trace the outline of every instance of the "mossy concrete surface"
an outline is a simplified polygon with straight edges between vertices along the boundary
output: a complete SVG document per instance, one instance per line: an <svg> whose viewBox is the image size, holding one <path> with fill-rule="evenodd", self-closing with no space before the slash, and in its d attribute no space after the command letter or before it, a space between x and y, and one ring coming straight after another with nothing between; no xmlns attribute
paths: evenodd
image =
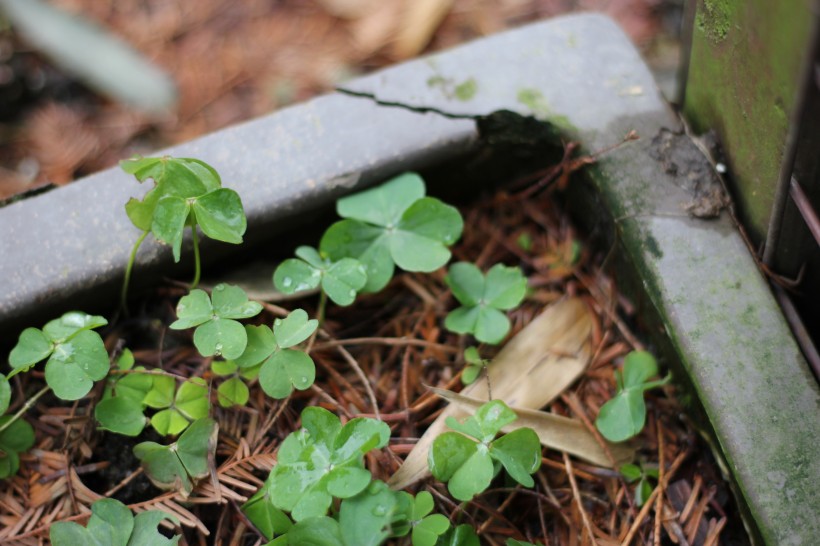
<svg viewBox="0 0 820 546"><path fill-rule="evenodd" d="M686 217L682 209L709 187L682 175L699 169L670 168L676 156L659 153L660 137L680 130L679 123L662 99L646 66L623 33L609 19L592 14L561 18L495 36L441 54L402 65L350 83L345 90L170 150L173 154L201 157L221 171L226 184L240 192L249 212L248 240L274 240L283 223L349 191L407 169L417 169L472 149L479 138L471 118L505 109L553 121L592 150L616 144L631 130L642 137L606 155L590 174L603 204L623 241L624 256L641 274L639 281L697 390L759 534L770 544L814 544L820 531L817 479L820 474L820 393L767 287L729 219L706 220ZM51 302L50 315L68 303L116 287L136 233L120 208L130 195L139 193L126 175L113 169L63 189L0 209L1 276L11 287L0 295L0 322L16 317L19 328L36 304ZM141 252L137 272L145 282L168 270L171 252L150 244ZM233 248L218 245L223 254Z"/></svg>
<svg viewBox="0 0 820 546"><path fill-rule="evenodd" d="M726 149L736 185L737 202L754 237L760 242L767 232L790 120L795 106L802 64L809 51L809 40L813 18L812 9L818 9L818 2L806 1L738 0L698 0L684 107L685 114L696 130L703 131L713 128L717 130Z"/></svg>

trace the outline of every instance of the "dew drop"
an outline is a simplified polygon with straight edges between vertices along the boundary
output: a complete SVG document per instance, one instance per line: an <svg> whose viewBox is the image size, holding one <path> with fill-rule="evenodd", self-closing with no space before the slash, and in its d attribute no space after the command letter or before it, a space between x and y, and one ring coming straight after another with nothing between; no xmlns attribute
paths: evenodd
<svg viewBox="0 0 820 546"><path fill-rule="evenodd" d="M225 287L225 285L224 284L220 284L215 287L216 292L217 291L223 291Z"/></svg>
<svg viewBox="0 0 820 546"><path fill-rule="evenodd" d="M282 324L282 319L278 318L274 320L274 326L278 326Z"/></svg>
<svg viewBox="0 0 820 546"><path fill-rule="evenodd" d="M377 517L383 516L385 515L387 511L385 507L383 506L377 506L373 508L372 513L375 516L379 516Z"/></svg>
<svg viewBox="0 0 820 546"><path fill-rule="evenodd" d="M298 292L306 290L310 288L308 284L304 283L300 283L296 286L295 291Z"/></svg>
<svg viewBox="0 0 820 546"><path fill-rule="evenodd" d="M215 355L221 356L223 347L223 344L221 343L216 343L214 347Z"/></svg>
<svg viewBox="0 0 820 546"><path fill-rule="evenodd" d="M293 283L293 280L289 277L285 277L282 281L282 285L286 288L290 287Z"/></svg>
<svg viewBox="0 0 820 546"><path fill-rule="evenodd" d="M357 268L357 269L360 273L365 274L366 272L366 268L364 265L360 264Z"/></svg>
<svg viewBox="0 0 820 546"><path fill-rule="evenodd" d="M352 289L348 292L349 297L355 298L356 294L356 291Z"/></svg>
<svg viewBox="0 0 820 546"><path fill-rule="evenodd" d="M313 278L316 278L320 276L321 274L320 270L314 269L311 274L312 279Z"/></svg>

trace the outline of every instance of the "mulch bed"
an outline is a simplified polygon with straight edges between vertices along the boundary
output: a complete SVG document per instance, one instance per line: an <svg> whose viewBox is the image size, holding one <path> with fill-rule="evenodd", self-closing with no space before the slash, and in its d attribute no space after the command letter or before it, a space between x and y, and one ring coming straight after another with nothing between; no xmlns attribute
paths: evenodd
<svg viewBox="0 0 820 546"><path fill-rule="evenodd" d="M164 509L179 517L187 544L264 544L238 507L262 484L274 462L277 446L298 424L299 411L307 405L321 405L345 419L379 413L394 433L388 447L367 457L366 462L376 478L387 479L445 405L423 385L459 390L465 339L445 331L441 324L454 303L441 271L428 275L399 273L381 293L360 297L351 308L329 307L323 329L327 335L316 338L310 354L317 364L317 384L283 402L272 400L254 385L247 408L220 409L213 393L214 415L220 425L215 482L203 480L186 501L174 492L161 492L149 484L130 452L135 440L98 432L90 416L101 389L70 406L44 396L26 416L37 432L37 447L22 455L20 473L0 488L0 543L41 544L51 523L60 520L85 521L91 502L103 495L118 498L135 510ZM464 507L453 501L442 484L429 480L418 485L433 493L437 510L456 522L473 524L484 544L502 545L508 537L540 544L675 544L710 545L745 540L737 510L707 446L683 415L672 385L647 393L648 420L639 440L638 460L660 468L660 482L642 508L636 505L633 485L627 484L616 469L595 467L558 452L546 450L532 490L506 486L501 480ZM515 335L549 304L567 296L581 297L595 316L592 337L593 355L584 376L548 408L556 413L581 419L593 431L595 415L615 391L614 369L629 351L644 347L644 336L630 326L640 322L631 303L618 293L615 282L599 269L607 249L598 252L586 243L548 190L522 200L501 190L462 209L466 227L464 237L454 249L454 260L472 261L484 270L496 262L522 266L532 290L524 304L510 314ZM134 351L138 364L185 376L212 379L208 358L202 358L192 346L190 332L168 330L177 300L186 291L171 285L159 288L139 314L110 326L105 337L110 352L127 346ZM16 407L43 384L35 372L14 378ZM259 322L269 323L286 312L280 305L268 303ZM286 303L315 312L316 296Z"/></svg>

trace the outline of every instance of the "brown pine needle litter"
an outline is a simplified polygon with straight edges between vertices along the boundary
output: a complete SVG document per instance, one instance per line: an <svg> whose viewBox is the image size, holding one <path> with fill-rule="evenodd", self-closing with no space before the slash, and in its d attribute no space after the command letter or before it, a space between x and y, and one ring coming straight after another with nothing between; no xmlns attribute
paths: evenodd
<svg viewBox="0 0 820 546"><path fill-rule="evenodd" d="M37 447L22 455L20 473L0 486L0 544L43 545L51 522L87 520L92 502L104 496L116 497L136 511L160 509L178 517L187 544L264 544L264 540L240 511L241 504L255 493L276 463L276 448L298 425L299 412L307 405L320 405L345 418L381 415L394 434L387 448L370 454L365 460L375 478L389 481L433 421L450 410L427 386L459 393L465 340L443 329L443 319L454 303L440 271L429 275L401 273L381 293L361 297L351 308L328 307L326 319L310 350L318 368L316 386L282 401L272 400L253 384L247 408L222 409L212 397L214 416L220 426L213 476L200 482L188 498L152 488L130 451L136 440L96 431L91 415L102 388L71 406L60 405L47 394L25 416L36 429ZM621 477L613 452L594 427L595 415L615 391L614 370L626 353L648 339L632 328L639 320L632 305L616 291L615 282L597 268L603 256L586 244L547 191L530 197L523 203L500 191L462 209L466 222L464 239L454 248L454 260L475 260L482 269L499 262L521 266L529 278L531 293L522 306L511 313L513 328L507 343L556 301L577 301L585 317L583 364L567 376L564 386L545 400L551 415L566 419L601 455L602 467L546 447L533 490L508 486L500 477L490 489L462 507L451 499L444 485L433 480L412 481L411 491L426 489L434 495L437 511L476 528L483 543L503 545L508 538L550 545L680 544L716 545L727 530L742 539L740 518L708 448L682 414L673 386L647 393L648 423L636 441L636 463L660 466L658 480L651 481L653 492L641 507L636 504L634 486ZM105 339L109 348L126 345L133 349L139 364L179 376L211 378L208 361L192 349L190 333L167 330L180 289L169 285L156 291L156 300L141 315L116 325ZM532 372L517 370L526 377L505 377L495 371L489 388L496 397L505 393L504 381L526 383ZM552 360L570 362L579 349L554 343ZM16 376L14 386L20 393L36 391L41 378ZM286 311L268 303L258 321L268 323ZM478 398L488 395L485 375L471 391ZM503 354L505 344L482 347L482 355ZM314 312L317 296L309 296L296 304ZM408 537L393 543L411 544Z"/></svg>

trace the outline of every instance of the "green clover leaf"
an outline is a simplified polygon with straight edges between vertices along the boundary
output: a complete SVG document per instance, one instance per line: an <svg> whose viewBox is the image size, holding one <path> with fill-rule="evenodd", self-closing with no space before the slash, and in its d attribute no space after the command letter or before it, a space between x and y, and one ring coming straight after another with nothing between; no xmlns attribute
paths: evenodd
<svg viewBox="0 0 820 546"><path fill-rule="evenodd" d="M156 510L143 512L134 517L129 509L122 503L114 499L100 499L92 504L92 513L86 528L74 522L56 522L48 529L52 546L74 546L78 545L97 546L168 546L179 544L180 534L169 539L157 531L160 521L167 519L179 525L178 519L172 515Z"/></svg>
<svg viewBox="0 0 820 546"><path fill-rule="evenodd" d="M363 467L363 456L372 449L378 449L386 445L390 436L389 427L381 421L363 418L354 418L343 426L335 415L319 407L309 407L302 411L302 429L292 433L285 439L278 452L278 463L269 476L266 486L269 490L268 497L276 508L290 512L296 522L311 517L324 515L331 504L332 497L349 498L364 490L371 481L370 473Z"/></svg>
<svg viewBox="0 0 820 546"><path fill-rule="evenodd" d="M246 384L238 377L231 377L219 385L217 389L217 395L219 404L223 407L243 406L248 402L250 393Z"/></svg>
<svg viewBox="0 0 820 546"><path fill-rule="evenodd" d="M444 265L451 257L448 247L457 241L463 229L463 221L457 209L425 195L424 181L415 173L405 173L377 187L340 199L337 203L337 213L345 219L335 223L326 231L320 242L320 251L334 262L346 257L355 258L366 266L367 281L362 291L375 292L380 290L390 281L396 265L407 271L431 272Z"/></svg>
<svg viewBox="0 0 820 546"><path fill-rule="evenodd" d="M539 439L533 429L521 428L494 440L500 429L517 419L516 414L501 400L492 400L477 409L474 416L469 417L461 423L451 417L446 420L447 425L458 432L445 432L436 438L428 455L428 465L432 473L437 479L447 482L449 491L456 499L467 501L486 489L502 466L512 478L526 486L533 486L531 475L539 468L541 459L541 448Z"/></svg>
<svg viewBox="0 0 820 546"><path fill-rule="evenodd" d="M101 429L132 437L138 436L143 430L147 422L143 412L143 407L141 403L127 397L111 397L101 401L95 406L94 415Z"/></svg>
<svg viewBox="0 0 820 546"><path fill-rule="evenodd" d="M432 495L426 491L421 491L415 496L411 520L412 528L412 540L413 546L434 546L438 541L439 536L443 535L450 527L450 522L446 517L440 514L430 514L434 507Z"/></svg>
<svg viewBox="0 0 820 546"><path fill-rule="evenodd" d="M0 432L0 479L5 479L15 474L19 468L19 458L18 453L30 449L33 445L35 440L34 431L30 424L22 419L17 419ZM12 415L0 417L0 427L6 426L13 418Z"/></svg>
<svg viewBox="0 0 820 546"><path fill-rule="evenodd" d="M142 402L153 387L153 376L142 372L146 369L142 366L134 369L135 359L133 354L127 347L117 359L116 367L120 372L124 371L132 373L118 374L109 374L107 384L103 394L103 399L94 406L94 415L100 429L128 436L138 436L148 422L144 415L144 410L146 405Z"/></svg>
<svg viewBox="0 0 820 546"><path fill-rule="evenodd" d="M632 464L626 464L621 466L620 471L628 483L638 482L635 488L634 496L637 506L642 506L653 492L653 487L649 479L657 480L660 474L656 466L643 465L639 466Z"/></svg>
<svg viewBox="0 0 820 546"><path fill-rule="evenodd" d="M658 374L657 364L654 358L650 353L643 351L633 351L627 355L624 361L623 374L615 372L618 390L615 396L601 407L596 422L596 427L607 440L614 442L624 441L638 434L644 427L646 416L646 408L643 393L647 390L661 386L671 380L671 375L660 381L647 381Z"/></svg>
<svg viewBox="0 0 820 546"><path fill-rule="evenodd" d="M379 546L387 537L405 535L409 530L408 523L413 513L413 500L411 495L405 492L392 491L384 482L376 480L355 496L342 502L339 515L339 523L342 539L346 545L367 546Z"/></svg>
<svg viewBox="0 0 820 546"><path fill-rule="evenodd" d="M194 344L203 356L220 355L227 359L235 359L242 355L247 345L247 334L245 329L236 319L251 318L263 310L261 304L248 300L247 294L238 286L219 284L214 288L211 298L204 290L196 289L181 298L177 306L177 320L169 326L173 329L182 329L197 327L194 333Z"/></svg>
<svg viewBox="0 0 820 546"><path fill-rule="evenodd" d="M468 524L461 524L456 527L451 529L443 535L437 544L437 546L480 546L480 541L473 527Z"/></svg>
<svg viewBox="0 0 820 546"><path fill-rule="evenodd" d="M510 328L509 318L501 311L512 309L520 304L526 293L526 279L519 268L497 264L490 269L485 276L475 265L465 262L460 262L451 266L445 278L446 282L462 306L449 313L445 320L445 326L448 330L462 334L471 333L480 341L496 345L506 336Z"/></svg>
<svg viewBox="0 0 820 546"><path fill-rule="evenodd" d="M0 374L0 415L6 412L10 404L11 396L11 388L9 383L6 377L2 374Z"/></svg>
<svg viewBox="0 0 820 546"><path fill-rule="evenodd" d="M235 361L240 368L249 368L261 364L258 377L260 385L266 394L274 398L281 399L287 397L293 389L304 390L310 387L315 379L315 365L310 356L301 351L290 348L309 338L318 326L318 320L308 318L307 313L301 309L293 310L285 319L275 319L272 329L266 326L246 327L246 333L249 341L245 351Z"/></svg>
<svg viewBox="0 0 820 546"><path fill-rule="evenodd" d="M308 246L299 246L295 253L299 259L288 259L281 263L274 272L273 281L277 289L284 294L291 294L307 290L312 290L319 286L336 305L345 306L352 304L357 294L365 285L367 281L366 267L360 262L352 258L342 258L337 261L332 261L322 257L316 249Z"/></svg>
<svg viewBox="0 0 820 546"><path fill-rule="evenodd" d="M183 382L174 395L175 380L171 377L165 376L154 376L154 386L144 400L147 405L161 410L152 416L150 421L153 428L161 435L176 435L183 431L193 422L207 416L210 408L207 385L203 379L195 377Z"/></svg>
<svg viewBox="0 0 820 546"><path fill-rule="evenodd" d="M174 158L167 156L158 158L136 158L119 162L120 166L126 173L134 175L140 183L152 178L155 184L145 195L142 201L132 198L126 205L126 211L133 224L142 231L150 231L156 208L161 198L168 195L184 198L197 197L221 187L220 177L214 169L200 160L187 158Z"/></svg>
<svg viewBox="0 0 820 546"><path fill-rule="evenodd" d="M43 330L28 328L23 331L9 356L9 360L12 370L8 377L27 370L42 360L48 358L45 368L46 381L58 397L64 400L76 400L86 395L90 390L94 382L105 377L110 367L108 354L101 337L91 329L108 324L104 318L75 311L67 313L58 319L52 320L44 326Z"/></svg>
<svg viewBox="0 0 820 546"><path fill-rule="evenodd" d="M462 382L465 386L473 383L487 366L490 360L482 359L476 347L469 347L464 351L465 367L462 373Z"/></svg>
<svg viewBox="0 0 820 546"><path fill-rule="evenodd" d="M210 461L214 455L219 425L213 419L205 418L194 421L175 443L165 446L152 442L143 442L133 447L134 455L141 460L145 473L154 485L161 489L176 489L186 498L193 489L193 483L210 474Z"/></svg>

